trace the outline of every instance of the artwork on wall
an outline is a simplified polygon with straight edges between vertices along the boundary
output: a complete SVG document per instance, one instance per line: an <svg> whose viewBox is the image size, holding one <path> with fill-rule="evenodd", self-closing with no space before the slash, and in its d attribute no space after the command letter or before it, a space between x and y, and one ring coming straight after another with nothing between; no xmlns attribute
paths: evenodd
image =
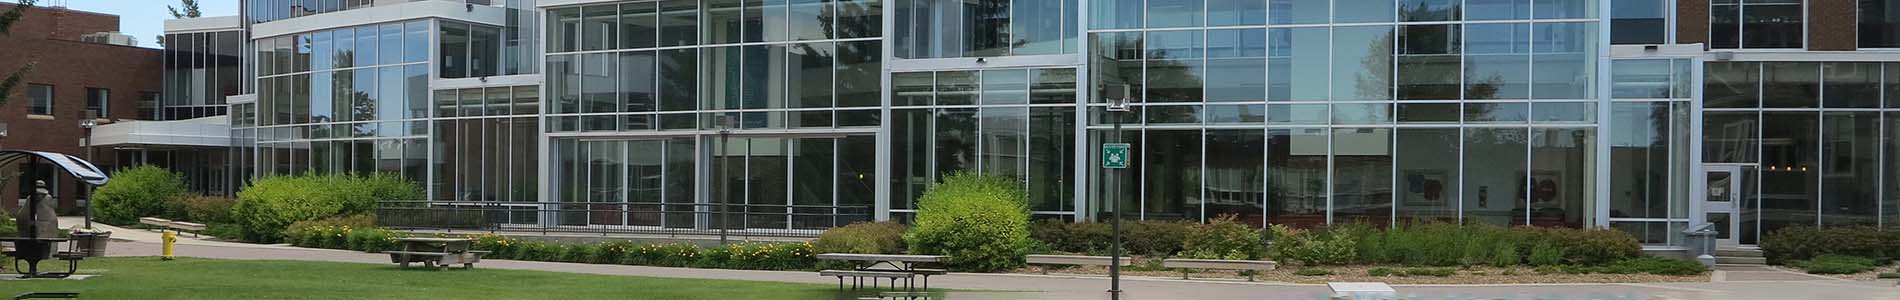
<svg viewBox="0 0 1900 300"><path fill-rule="evenodd" d="M1424 206L1428 207L1435 206L1440 207L1449 206L1450 196L1447 191L1449 175L1446 170L1405 170L1403 179L1406 183L1406 188L1402 202L1403 206Z"/></svg>
<svg viewBox="0 0 1900 300"><path fill-rule="evenodd" d="M1559 203L1564 203L1564 199L1560 199L1565 195L1561 191L1564 186L1564 177L1562 171L1550 170L1539 170L1531 172L1532 179L1529 180L1531 201L1531 205L1555 205ZM1523 198L1524 193L1520 192L1519 200ZM1524 178L1521 171L1518 178ZM1520 191L1525 190L1520 187Z"/></svg>

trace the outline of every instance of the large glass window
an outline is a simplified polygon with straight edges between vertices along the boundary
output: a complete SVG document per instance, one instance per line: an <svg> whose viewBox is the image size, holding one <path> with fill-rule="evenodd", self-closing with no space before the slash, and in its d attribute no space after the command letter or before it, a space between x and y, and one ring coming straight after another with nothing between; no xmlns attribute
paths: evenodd
<svg viewBox="0 0 1900 300"><path fill-rule="evenodd" d="M1793 62L1779 62L1775 63L1763 63L1762 82L1762 106L1768 108L1813 108L1819 106L1821 72L1819 63Z"/></svg>
<svg viewBox="0 0 1900 300"><path fill-rule="evenodd" d="M1464 170L1462 199L1465 222L1501 225L1515 225L1526 224L1524 219L1527 191L1526 171L1528 130L1521 128L1465 128L1464 133Z"/></svg>
<svg viewBox="0 0 1900 300"><path fill-rule="evenodd" d="M28 84L27 95L29 99L29 106L28 110L29 114L44 115L52 115L55 103L53 86L41 84Z"/></svg>
<svg viewBox="0 0 1900 300"><path fill-rule="evenodd" d="M911 0L897 2L895 55L901 58L932 58L983 57L1072 53L1076 50L1071 42L1075 37L1074 0L1029 1L1025 0ZM1140 16L1141 1L1099 3L1106 6L1094 8L1097 15L1133 14L1128 16ZM1140 19L1121 21L1130 24L1140 24ZM1118 25L1097 23L1097 27ZM1121 8L1115 5L1133 5Z"/></svg>
<svg viewBox="0 0 1900 300"><path fill-rule="evenodd" d="M1760 232L1766 233L1790 226L1803 226L1817 224L1815 214L1802 212L1813 212L1819 205L1821 170L1818 148L1819 138L1823 133L1819 131L1818 112L1766 112L1762 114L1761 164L1764 169L1762 173L1760 192L1761 225Z"/></svg>
<svg viewBox="0 0 1900 300"><path fill-rule="evenodd" d="M1236 29L1234 30L1208 30L1207 35L1207 71L1205 92L1207 102L1251 102L1266 101L1266 81L1261 78L1267 71L1267 63L1266 33L1264 29Z"/></svg>
<svg viewBox="0 0 1900 300"><path fill-rule="evenodd" d="M1455 128L1399 128L1396 140L1396 187L1397 199L1394 204L1399 222L1432 221L1454 223L1458 221L1461 168L1459 162L1460 132Z"/></svg>
<svg viewBox="0 0 1900 300"><path fill-rule="evenodd" d="M1595 96L1595 74L1597 65L1595 23L1575 22L1577 23L1532 23L1533 36L1532 47L1532 99L1589 99Z"/></svg>
<svg viewBox="0 0 1900 300"><path fill-rule="evenodd" d="M1388 26L1337 27L1333 30L1332 87L1332 100L1393 100L1391 80L1393 75L1394 42L1395 34L1394 27Z"/></svg>
<svg viewBox="0 0 1900 300"><path fill-rule="evenodd" d="M1823 115L1823 122L1820 135L1822 159L1821 175L1823 183L1820 215L1823 225L1878 225L1879 214L1880 171L1878 167L1880 163L1880 112L1828 112Z"/></svg>
<svg viewBox="0 0 1900 300"><path fill-rule="evenodd" d="M1666 38L1668 31L1666 14L1670 12L1668 5L1673 2L1663 0L1611 0L1611 39L1613 44L1662 44L1667 42Z"/></svg>
<svg viewBox="0 0 1900 300"><path fill-rule="evenodd" d="M1268 100L1273 101L1323 101L1328 99L1327 76L1314 76L1327 73L1330 62L1330 30L1324 26L1311 28L1271 28L1269 34L1269 89ZM1355 46L1367 46L1363 44Z"/></svg>
<svg viewBox="0 0 1900 300"><path fill-rule="evenodd" d="M1327 210L1327 174L1329 139L1330 133L1323 129L1268 129L1267 160L1268 179L1266 207L1268 223L1302 227L1314 227L1326 224L1328 219Z"/></svg>
<svg viewBox="0 0 1900 300"><path fill-rule="evenodd" d="M1804 10L1803 1L1714 1L1709 8L1710 22L1710 47L1718 49L1753 48L1803 48L1805 39Z"/></svg>
<svg viewBox="0 0 1900 300"><path fill-rule="evenodd" d="M1148 148L1141 152L1143 156L1135 161L1146 165L1144 178L1146 195L1143 202L1143 215L1144 219L1199 221L1201 216L1200 206L1201 196L1202 133L1198 130L1150 130L1145 132Z"/></svg>
<svg viewBox="0 0 1900 300"><path fill-rule="evenodd" d="M1333 223L1364 223L1379 226L1390 224L1391 212L1394 158L1392 144L1392 129L1386 128L1366 129L1334 129L1332 139L1333 168L1331 209Z"/></svg>
<svg viewBox="0 0 1900 300"><path fill-rule="evenodd" d="M1859 48L1900 48L1900 4L1893 1L1877 0L1859 0Z"/></svg>
<svg viewBox="0 0 1900 300"><path fill-rule="evenodd" d="M1147 40L1146 95L1144 99L1148 102L1200 102L1202 98L1203 73L1202 62L1202 31L1163 31L1161 32L1149 32Z"/></svg>
<svg viewBox="0 0 1900 300"><path fill-rule="evenodd" d="M1880 92L1881 65L1877 63L1843 63L1822 63L1823 75L1823 106L1829 108L1881 108Z"/></svg>
<svg viewBox="0 0 1900 300"><path fill-rule="evenodd" d="M1398 98L1404 100L1433 99L1458 99L1460 95L1460 82L1462 65L1460 25L1409 25L1401 27L1397 61L1398 83L1397 89Z"/></svg>

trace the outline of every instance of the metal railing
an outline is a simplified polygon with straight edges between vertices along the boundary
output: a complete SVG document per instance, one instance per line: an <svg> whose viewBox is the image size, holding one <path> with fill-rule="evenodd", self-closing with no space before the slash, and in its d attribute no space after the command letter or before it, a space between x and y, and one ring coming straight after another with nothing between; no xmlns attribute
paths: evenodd
<svg viewBox="0 0 1900 300"><path fill-rule="evenodd" d="M705 203L596 203L560 202L435 201L381 201L376 211L378 225L395 229L482 232L618 234L631 234L733 236L815 237L830 228L873 219L873 209L867 206L735 204Z"/></svg>

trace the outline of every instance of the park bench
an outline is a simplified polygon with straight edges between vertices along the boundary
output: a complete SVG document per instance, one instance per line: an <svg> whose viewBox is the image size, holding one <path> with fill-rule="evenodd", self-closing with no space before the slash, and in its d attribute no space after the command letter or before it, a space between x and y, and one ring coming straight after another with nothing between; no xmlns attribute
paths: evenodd
<svg viewBox="0 0 1900 300"><path fill-rule="evenodd" d="M873 288L879 287L878 280L883 279L887 279L891 280L891 288L897 288L897 280L903 280L907 283L917 275L906 272L884 271L855 270L821 270L818 275L829 277L838 277L840 289L844 289L845 285L845 277L850 277L854 279L850 289L859 289L863 287L862 283L864 278L871 278Z"/></svg>
<svg viewBox="0 0 1900 300"><path fill-rule="evenodd" d="M1276 269L1277 262L1270 261L1240 260L1192 259L1184 259L1171 258L1163 260L1163 266L1167 268L1182 269L1183 279L1188 279L1188 269L1212 269L1266 271ZM1254 275L1250 273L1247 276L1249 281L1254 281Z"/></svg>
<svg viewBox="0 0 1900 300"><path fill-rule="evenodd" d="M1112 263L1112 257L1100 256L1058 255L1026 255L1026 263L1031 265L1046 266L1041 268L1041 274L1048 274L1048 266L1063 265L1110 266ZM1133 258L1124 257L1119 263L1123 266L1128 266L1133 264Z"/></svg>
<svg viewBox="0 0 1900 300"><path fill-rule="evenodd" d="M402 250L382 252L390 255L391 261L406 269L411 263L423 263L427 266L443 271L452 265L462 265L464 269L472 269L474 264L479 262L482 256L490 252L484 251L468 250L474 239L460 238L400 238L396 240L402 245Z"/></svg>
<svg viewBox="0 0 1900 300"><path fill-rule="evenodd" d="M203 224L190 222L176 221L153 217L141 217L139 223L144 225L162 229L170 229L190 233L197 238L198 233L206 230L207 226Z"/></svg>

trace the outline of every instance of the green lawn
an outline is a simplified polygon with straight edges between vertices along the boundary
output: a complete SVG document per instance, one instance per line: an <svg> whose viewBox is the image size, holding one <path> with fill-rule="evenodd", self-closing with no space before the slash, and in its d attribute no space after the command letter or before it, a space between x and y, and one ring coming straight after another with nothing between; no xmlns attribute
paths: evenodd
<svg viewBox="0 0 1900 300"><path fill-rule="evenodd" d="M81 274L104 274L87 280L31 281L0 281L0 296L10 297L23 292L79 292L83 298L98 299L508 299L851 299L837 293L835 285L594 275L533 271L484 269L436 271L419 268L407 270L399 269L394 265L292 261L252 261L181 258L170 262L153 257L115 257L85 260L81 265Z"/></svg>

